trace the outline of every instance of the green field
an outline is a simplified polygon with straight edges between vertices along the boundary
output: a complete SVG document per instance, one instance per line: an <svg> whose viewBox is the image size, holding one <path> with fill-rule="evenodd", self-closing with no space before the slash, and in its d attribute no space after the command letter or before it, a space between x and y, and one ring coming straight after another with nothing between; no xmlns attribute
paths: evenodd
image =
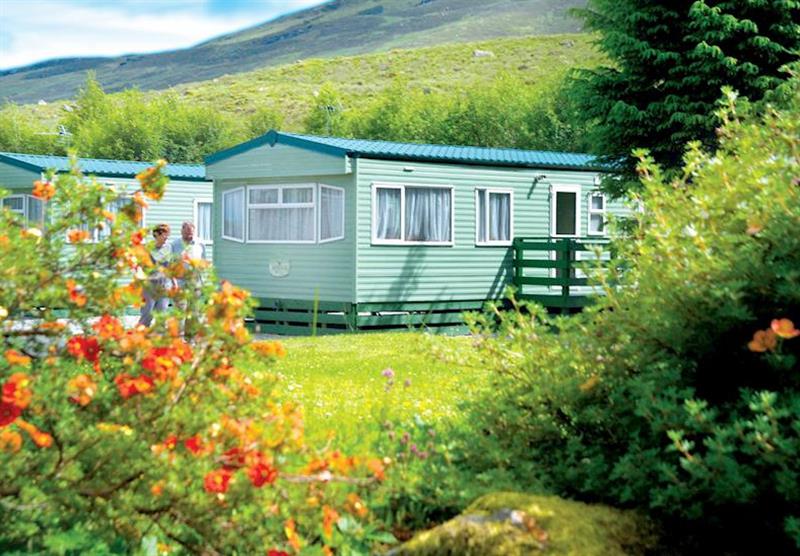
<svg viewBox="0 0 800 556"><path fill-rule="evenodd" d="M416 416L433 425L459 416L458 404L477 392L486 381L486 375L481 370L457 367L436 357L434 351L451 348L469 349L470 341L468 337L431 336L419 333L382 333L374 334L326 336L314 338L289 338L282 340L288 351L288 355L271 368L280 378L277 388L281 398L297 401L305 408L307 433L310 438L323 438L333 430L337 438L336 444L348 449L367 448L380 428L378 423L411 419ZM387 379L381 372L390 367L395 374L393 386L387 391Z"/></svg>

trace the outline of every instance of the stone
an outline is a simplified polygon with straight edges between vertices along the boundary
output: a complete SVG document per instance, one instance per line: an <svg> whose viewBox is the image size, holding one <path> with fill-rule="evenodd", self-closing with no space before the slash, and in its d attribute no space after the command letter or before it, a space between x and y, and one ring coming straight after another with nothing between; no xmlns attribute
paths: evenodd
<svg viewBox="0 0 800 556"><path fill-rule="evenodd" d="M495 55L492 51L477 49L476 48L473 52L473 57L477 58L486 57L494 57Z"/></svg>

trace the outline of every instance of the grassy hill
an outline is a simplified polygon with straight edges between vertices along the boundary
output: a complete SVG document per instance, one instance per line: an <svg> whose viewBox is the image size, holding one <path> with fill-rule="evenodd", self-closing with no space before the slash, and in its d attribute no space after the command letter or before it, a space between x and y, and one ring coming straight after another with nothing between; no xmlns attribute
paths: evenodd
<svg viewBox="0 0 800 556"><path fill-rule="evenodd" d="M339 56L457 42L483 40L498 37L557 34L579 31L581 25L567 14L570 8L585 5L585 0L333 0L316 7L300 11L242 31L217 38L186 49L143 55L135 54L112 58L81 58L54 60L0 72L0 99L23 103L72 97L85 78L86 71L93 70L106 91L116 91L135 86L144 90L161 89L185 83L313 58L330 58ZM362 79L371 79L371 75L363 74Z"/></svg>
<svg viewBox="0 0 800 556"><path fill-rule="evenodd" d="M360 110L388 87L400 82L410 90L415 89L433 94L454 92L462 88L487 83L500 74L506 74L520 78L532 87L544 89L574 67L593 67L605 59L591 46L592 36L582 34L504 39L412 49L395 49L381 53L325 59L312 59L178 86L163 92L152 91L148 96L155 96L166 93L179 95L188 102L208 106L224 113L244 117L259 108L270 108L284 115L283 127L287 130L301 130L302 122L322 85L329 82L342 94L345 110ZM42 130L52 131L66 101L26 107L42 125ZM476 50L486 55L475 56Z"/></svg>

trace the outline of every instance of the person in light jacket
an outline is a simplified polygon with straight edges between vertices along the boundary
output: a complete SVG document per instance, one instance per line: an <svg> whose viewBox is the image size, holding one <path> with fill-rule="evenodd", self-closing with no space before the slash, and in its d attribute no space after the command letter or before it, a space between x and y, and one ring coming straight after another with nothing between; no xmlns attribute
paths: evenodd
<svg viewBox="0 0 800 556"><path fill-rule="evenodd" d="M165 275L163 270L169 263L171 259L171 252L167 243L170 233L169 224L159 224L153 228L154 244L150 252L153 265L148 280L143 289L144 300L138 325L148 326L152 323L154 311L166 311L169 301L167 293L172 281Z"/></svg>

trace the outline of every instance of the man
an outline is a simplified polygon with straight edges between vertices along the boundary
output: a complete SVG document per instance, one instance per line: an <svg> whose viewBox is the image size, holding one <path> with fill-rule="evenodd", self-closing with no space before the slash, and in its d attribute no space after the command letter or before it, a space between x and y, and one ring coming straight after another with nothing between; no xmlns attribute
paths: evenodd
<svg viewBox="0 0 800 556"><path fill-rule="evenodd" d="M174 240L172 244L172 254L178 257L182 257L186 253L191 259L205 259L205 245L199 240L194 237L195 227L192 222L186 221L182 223L181 233L181 237Z"/></svg>
<svg viewBox="0 0 800 556"><path fill-rule="evenodd" d="M172 256L179 261L186 255L190 259L205 259L205 245L198 239L194 237L195 227L193 223L188 221L183 221L181 229L181 237L174 240L171 246ZM196 319L196 315L185 315L186 319L181 326L183 334L189 339L192 334L192 321ZM185 300L178 300L175 305L183 312L186 312L188 304ZM186 285L186 279L177 279L177 288L184 289ZM195 291L195 293L199 293L200 282L198 281L190 285ZM184 267L188 269L188 263L183 263Z"/></svg>

